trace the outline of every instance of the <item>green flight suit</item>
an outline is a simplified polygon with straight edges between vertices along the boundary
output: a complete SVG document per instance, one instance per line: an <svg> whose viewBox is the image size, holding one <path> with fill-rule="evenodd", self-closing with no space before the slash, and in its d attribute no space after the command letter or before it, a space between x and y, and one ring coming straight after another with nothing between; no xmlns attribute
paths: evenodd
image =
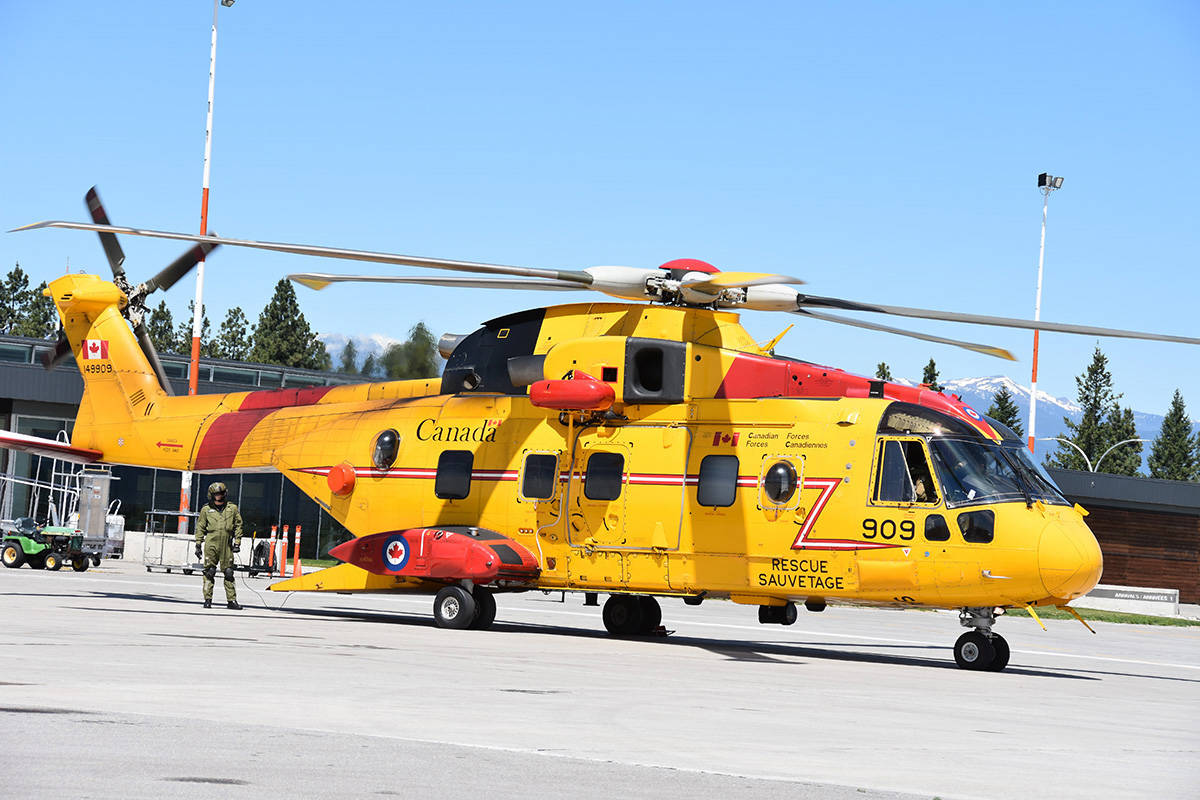
<svg viewBox="0 0 1200 800"><path fill-rule="evenodd" d="M236 542L240 546L243 530L243 522L237 505L228 501L220 510L210 501L201 508L197 522L195 538L197 545L203 544L204 564L203 596L205 600L211 600L215 583L215 575L218 562L224 575L224 585L227 601L231 603L236 602L236 590L234 579L232 544Z"/></svg>

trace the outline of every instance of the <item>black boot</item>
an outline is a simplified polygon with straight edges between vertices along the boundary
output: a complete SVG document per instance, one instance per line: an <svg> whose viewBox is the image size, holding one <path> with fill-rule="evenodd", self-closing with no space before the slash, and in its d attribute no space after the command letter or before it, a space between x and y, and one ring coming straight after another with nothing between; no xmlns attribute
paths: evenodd
<svg viewBox="0 0 1200 800"><path fill-rule="evenodd" d="M207 609L212 607L212 603L211 599L205 599L203 603L203 607Z"/></svg>
<svg viewBox="0 0 1200 800"><path fill-rule="evenodd" d="M235 600L227 602L227 608L231 610L242 610L243 607Z"/></svg>

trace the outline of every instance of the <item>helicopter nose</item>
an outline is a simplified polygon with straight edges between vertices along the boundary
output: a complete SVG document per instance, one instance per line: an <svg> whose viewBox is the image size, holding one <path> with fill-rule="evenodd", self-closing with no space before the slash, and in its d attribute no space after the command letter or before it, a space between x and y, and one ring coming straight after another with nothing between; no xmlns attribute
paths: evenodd
<svg viewBox="0 0 1200 800"><path fill-rule="evenodd" d="M1050 522L1043 531L1038 546L1039 569L1042 581L1049 596L1068 600L1084 595L1098 583L1102 572L1103 562L1101 550L1093 534L1081 520Z"/></svg>

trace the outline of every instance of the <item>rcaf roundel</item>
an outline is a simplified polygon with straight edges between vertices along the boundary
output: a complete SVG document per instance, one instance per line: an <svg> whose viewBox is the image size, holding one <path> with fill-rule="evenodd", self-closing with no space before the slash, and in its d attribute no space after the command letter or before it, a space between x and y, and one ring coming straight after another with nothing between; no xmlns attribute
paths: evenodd
<svg viewBox="0 0 1200 800"><path fill-rule="evenodd" d="M400 572L408 562L410 552L406 540L402 534L396 534L385 539L383 543L382 559L385 569L394 572Z"/></svg>

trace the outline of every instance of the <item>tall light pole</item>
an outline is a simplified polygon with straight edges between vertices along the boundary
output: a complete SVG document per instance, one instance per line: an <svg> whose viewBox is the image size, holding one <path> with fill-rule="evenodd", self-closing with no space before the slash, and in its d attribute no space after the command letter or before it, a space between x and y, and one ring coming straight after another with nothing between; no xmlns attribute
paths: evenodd
<svg viewBox="0 0 1200 800"><path fill-rule="evenodd" d="M1062 186L1063 178L1053 176L1047 173L1041 173L1038 177L1038 186L1044 196L1035 306L1034 321L1040 321L1040 308L1043 278L1044 252L1046 224L1049 194ZM1028 445L1032 455L1035 445L1036 408L1039 337L1040 330L1034 330L1029 426Z"/></svg>
<svg viewBox="0 0 1200 800"><path fill-rule="evenodd" d="M211 151L211 141L215 79L215 63L217 44L218 9L220 5L231 8L236 0L214 0L211 33L210 62L202 186L200 234L207 235L207 224ZM197 272L192 335L188 395L196 395L198 388L198 375L203 315L203 285L205 262L202 257L197 266ZM181 473L180 511L190 511L190 494L192 474L189 470ZM178 520L178 533L187 534L187 518L182 516Z"/></svg>

